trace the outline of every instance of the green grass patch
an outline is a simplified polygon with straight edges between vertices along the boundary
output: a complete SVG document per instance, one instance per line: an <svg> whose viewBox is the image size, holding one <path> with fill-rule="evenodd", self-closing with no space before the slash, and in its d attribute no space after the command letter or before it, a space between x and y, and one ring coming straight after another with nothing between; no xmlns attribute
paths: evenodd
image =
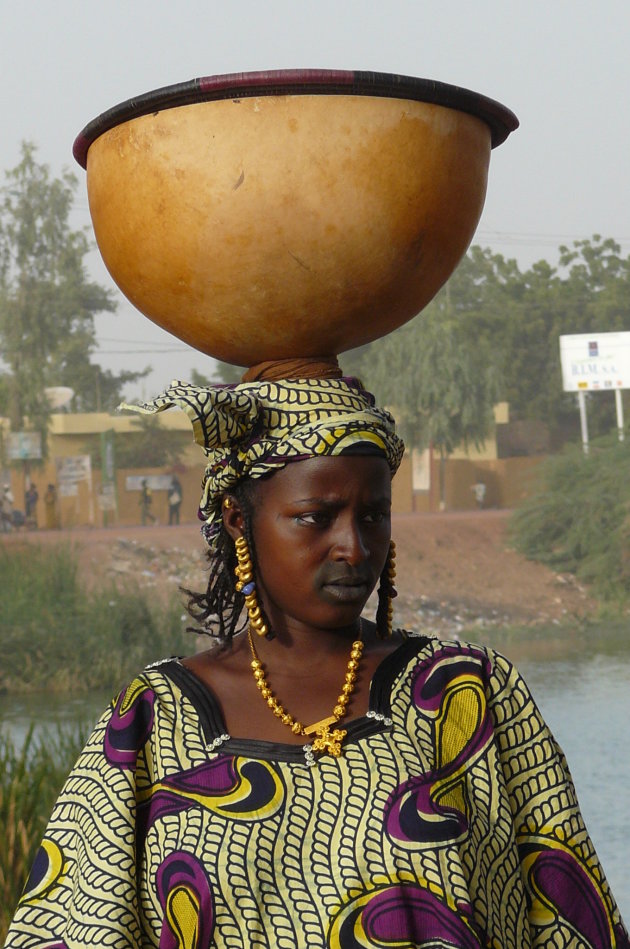
<svg viewBox="0 0 630 949"><path fill-rule="evenodd" d="M71 547L39 547L30 544L18 549L10 547L0 550L0 614L3 618L0 672L0 690L8 694L42 690L83 692L96 688L117 691L149 661L190 651L192 636L185 633L186 621L181 618L185 612L181 595L176 593L167 604L133 581L121 591L113 585L89 591L80 581L78 566L79 551Z"/></svg>
<svg viewBox="0 0 630 949"><path fill-rule="evenodd" d="M630 450L630 443L603 441L592 445L589 456L585 456L580 447L575 446L548 460L538 471L538 489L512 516L510 528L511 539L517 550L529 558L546 564L559 572L572 572L605 601L623 606L630 601Z"/></svg>
<svg viewBox="0 0 630 949"><path fill-rule="evenodd" d="M40 735L35 741L32 730L20 749L9 736L0 730L0 825L3 829L0 847L0 944L4 943L7 929L26 881L36 852L42 837L54 803L68 774L75 762L86 737L86 731L77 726Z"/></svg>

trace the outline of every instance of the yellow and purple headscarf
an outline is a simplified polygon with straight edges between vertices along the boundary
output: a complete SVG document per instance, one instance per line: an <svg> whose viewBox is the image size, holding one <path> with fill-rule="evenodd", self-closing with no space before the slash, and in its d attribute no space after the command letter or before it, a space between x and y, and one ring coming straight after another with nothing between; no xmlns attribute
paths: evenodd
<svg viewBox="0 0 630 949"><path fill-rule="evenodd" d="M394 420L388 412L377 408L372 395L363 389L358 380L349 378L308 378L293 380L256 381L230 385L216 385L202 388L175 381L155 400L135 406L124 405L120 407L150 414L174 407L184 410L192 421L195 441L202 446L208 458L199 513L204 523L202 532L210 547L214 547L221 523L221 499L243 478L259 478L291 462L314 457L339 455L351 451L363 451L381 454L387 461L393 476L399 466L405 446L395 432Z"/></svg>

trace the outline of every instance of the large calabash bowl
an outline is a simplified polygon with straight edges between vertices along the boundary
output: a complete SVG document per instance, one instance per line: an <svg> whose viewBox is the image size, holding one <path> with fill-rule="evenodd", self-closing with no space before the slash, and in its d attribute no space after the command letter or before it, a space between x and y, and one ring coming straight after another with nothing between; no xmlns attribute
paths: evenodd
<svg viewBox="0 0 630 949"><path fill-rule="evenodd" d="M449 276L470 243L484 205L490 150L519 124L511 112L492 100L452 86L388 74L300 70L211 77L161 89L117 106L88 125L75 142L75 157L87 170L88 197L97 243L108 270L124 294L147 317L200 351L241 366L269 359L336 354L384 335L419 313Z"/></svg>

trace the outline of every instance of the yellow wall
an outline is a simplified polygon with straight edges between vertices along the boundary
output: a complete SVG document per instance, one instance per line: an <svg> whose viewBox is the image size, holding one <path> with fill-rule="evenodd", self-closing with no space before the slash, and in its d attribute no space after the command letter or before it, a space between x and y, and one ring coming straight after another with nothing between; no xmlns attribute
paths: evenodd
<svg viewBox="0 0 630 949"><path fill-rule="evenodd" d="M463 446L457 447L448 460L457 460L461 459L470 460L488 460L497 458L497 443L494 429L478 448L471 444L466 449ZM494 406L493 413L495 426L501 424L505 424L509 422L509 404L505 402L501 402Z"/></svg>
<svg viewBox="0 0 630 949"><path fill-rule="evenodd" d="M411 458L407 453L403 458L399 468L392 482L392 511L395 513L409 513L413 511L412 469Z"/></svg>
<svg viewBox="0 0 630 949"><path fill-rule="evenodd" d="M534 457L496 458L496 440L489 439L483 450L465 455L457 451L446 463L446 508L452 510L474 509L477 505L472 485L481 480L486 486L485 508L511 508L528 494L530 475L542 458ZM57 484L54 458L85 454L93 445L94 435L113 429L117 432L134 432L133 417L111 415L104 413L58 414L52 416L49 446L50 460L44 465L30 464L30 476L37 486L40 498L37 509L39 528L45 525L43 497L48 483ZM170 468L117 470L116 478L117 511L104 514L99 504L101 485L100 470L92 471L92 493L85 482L79 483L76 497L59 497L59 512L61 527L85 525L131 525L140 523L139 491L126 491L127 475L171 474L176 469ZM433 456L431 463L431 488L426 491L413 491L411 456L406 454L393 483L393 512L403 513L439 510L439 457ZM190 444L176 470L183 489L183 501L179 517L182 523L195 523L204 467L203 451L194 442L191 435ZM15 464L10 470L16 509L24 511L24 467ZM160 415L160 423L164 428L191 433L190 421L182 411ZM153 512L160 522L168 523L167 491L157 490L153 492ZM506 404L495 407L495 420L500 424L509 418Z"/></svg>
<svg viewBox="0 0 630 949"><path fill-rule="evenodd" d="M175 470L171 467L156 469L123 469L116 472L116 486L118 506L118 523L132 525L141 523L140 508L140 491L127 491L125 485L127 476L139 475L170 474ZM204 470L203 463L192 467L177 466L177 475L182 487L182 502L180 510L180 523L198 523L197 513L201 492L201 483ZM166 490L153 490L151 511L161 524L168 524L168 507ZM103 518L101 513L101 523Z"/></svg>
<svg viewBox="0 0 630 949"><path fill-rule="evenodd" d="M544 460L543 456L483 460L461 459L447 459L445 471L445 509L450 510L472 510L478 506L472 486L479 481L487 485L483 508L514 508L531 493L533 479L537 466ZM432 486L430 491L414 492L413 510L419 512L434 512L440 510L439 485L439 458L434 456L432 460L431 482Z"/></svg>

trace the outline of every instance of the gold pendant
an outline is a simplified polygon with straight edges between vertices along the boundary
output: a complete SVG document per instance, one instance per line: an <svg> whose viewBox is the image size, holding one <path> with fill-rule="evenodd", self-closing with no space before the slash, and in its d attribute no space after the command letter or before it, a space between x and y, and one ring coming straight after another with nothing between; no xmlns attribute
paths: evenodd
<svg viewBox="0 0 630 949"><path fill-rule="evenodd" d="M330 719L326 720L322 723L317 723L323 727L317 729L317 736L313 742L313 750L327 753L334 757L340 757L342 753L341 744L347 733L344 729L334 729L331 733L329 725L337 720L333 718L332 723Z"/></svg>

